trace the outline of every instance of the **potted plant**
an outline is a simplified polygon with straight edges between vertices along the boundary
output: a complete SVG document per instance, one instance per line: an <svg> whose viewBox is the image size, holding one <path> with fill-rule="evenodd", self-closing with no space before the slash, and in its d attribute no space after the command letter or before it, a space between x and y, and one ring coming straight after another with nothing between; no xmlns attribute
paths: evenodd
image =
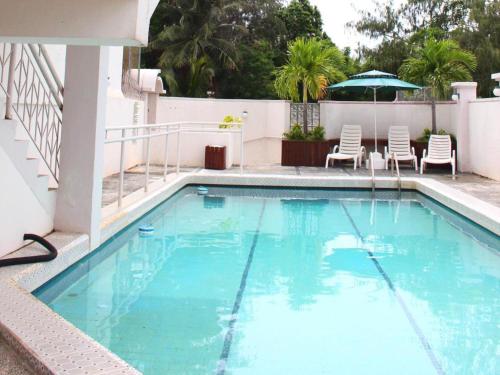
<svg viewBox="0 0 500 375"><path fill-rule="evenodd" d="M284 138L282 141L282 160L281 164L284 166L323 166L327 155L330 150L330 143L325 140L325 128L320 125L316 126L306 135L303 131L302 127L298 124L294 124L289 131L284 133Z"/></svg>

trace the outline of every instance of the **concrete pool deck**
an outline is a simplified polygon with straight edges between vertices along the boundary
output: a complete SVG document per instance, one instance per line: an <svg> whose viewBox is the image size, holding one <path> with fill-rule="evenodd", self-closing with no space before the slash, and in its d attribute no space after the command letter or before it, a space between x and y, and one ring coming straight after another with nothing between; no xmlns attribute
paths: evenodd
<svg viewBox="0 0 500 375"><path fill-rule="evenodd" d="M433 179L482 200L500 208L500 181L496 181L470 173L458 173L455 180L453 180L449 169L434 169L421 175L416 173L413 169L407 168L402 166L400 172L402 178L413 177ZM365 168L359 168L355 171L350 167L336 167L327 169L320 167L284 167L280 165L267 165L269 166L250 167L244 168L244 174L255 175L314 176L333 177L371 177L370 171ZM140 190L144 187L144 166L139 166L130 169L125 173L124 184L125 195ZM103 184L103 192L102 207L107 206L117 201L117 196L119 175L115 174L105 178ZM182 167L181 173L224 174L232 174L239 173L239 168L235 167L221 171L209 170L198 168ZM163 177L163 166L152 165L150 171L150 182L161 181ZM378 170L375 177L391 177L391 170ZM175 167L168 168L168 177L175 176Z"/></svg>
<svg viewBox="0 0 500 375"><path fill-rule="evenodd" d="M35 373L108 374L134 374L138 372L108 350L87 336L56 314L41 302L31 295L32 291L92 251L86 235L54 232L47 237L60 251L60 256L49 263L10 267L0 270L0 293L10 301L0 307L0 351L6 352L6 369L12 370L8 374L22 371L16 358L23 357ZM187 184L240 184L249 186L322 187L367 188L371 186L370 172L362 168L355 172L350 168L319 168L270 166L247 168L242 176L237 168L221 171L204 170L199 168L182 168L180 175L169 173L164 183L162 167L152 166L149 193L143 191L144 178L143 167L133 168L126 173L124 190L128 196L124 200L124 207L119 211L116 206L117 174L104 179L102 241L106 240L166 199ZM453 181L447 171L426 174L422 177L409 169L401 169L403 188L418 190L488 228L495 233L500 233L500 183L470 174L461 174ZM376 188L395 188L398 184L389 171L377 171ZM40 252L40 247L32 244L9 256L20 256Z"/></svg>

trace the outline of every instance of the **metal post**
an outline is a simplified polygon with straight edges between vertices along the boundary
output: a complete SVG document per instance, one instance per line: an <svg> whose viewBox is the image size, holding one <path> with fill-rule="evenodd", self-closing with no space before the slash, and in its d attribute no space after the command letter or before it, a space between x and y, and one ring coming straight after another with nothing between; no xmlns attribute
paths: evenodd
<svg viewBox="0 0 500 375"><path fill-rule="evenodd" d="M9 63L8 78L7 85L6 108L5 115L5 119L12 119L12 95L14 83L14 79L15 69L17 54L17 45L11 42L11 47Z"/></svg>
<svg viewBox="0 0 500 375"><path fill-rule="evenodd" d="M120 170L119 181L118 202L118 207L121 208L122 206L123 191L124 179L124 170L125 148L125 141L122 140L126 137L125 136L125 129L123 129L121 133L122 141L120 143Z"/></svg>
<svg viewBox="0 0 500 375"><path fill-rule="evenodd" d="M240 131L240 174L243 174L244 153L244 133L245 121L244 121Z"/></svg>
<svg viewBox="0 0 500 375"><path fill-rule="evenodd" d="M147 136L146 153L146 157L145 176L145 183L144 192L148 192L149 177L150 171L150 153L151 133L151 128L147 128L147 132L148 138Z"/></svg>
<svg viewBox="0 0 500 375"><path fill-rule="evenodd" d="M167 177L168 171L168 134L169 128L168 126L166 127L167 133L165 137L165 143L164 160L164 180L165 182Z"/></svg>
<svg viewBox="0 0 500 375"><path fill-rule="evenodd" d="M181 132L180 125L178 125L177 138L177 156L176 173L179 174L180 172L180 158L181 154L180 149L180 144Z"/></svg>

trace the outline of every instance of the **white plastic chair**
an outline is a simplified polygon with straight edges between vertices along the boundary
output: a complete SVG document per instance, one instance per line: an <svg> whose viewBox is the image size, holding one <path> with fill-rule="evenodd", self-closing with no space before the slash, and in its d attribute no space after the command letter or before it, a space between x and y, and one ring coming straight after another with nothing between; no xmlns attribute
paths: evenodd
<svg viewBox="0 0 500 375"><path fill-rule="evenodd" d="M449 135L431 135L428 143L429 153L426 157L426 151L424 148L422 160L421 158L420 174L424 174L423 173L424 168L427 163L434 164L445 164L450 163L452 167L452 175L455 176L456 163L455 158L455 150L452 150L452 146L451 139Z"/></svg>
<svg viewBox="0 0 500 375"><path fill-rule="evenodd" d="M358 163L361 165L363 157L366 157L366 151L363 145L361 147L361 126L357 125L343 125L341 134L340 145L335 145L333 149L332 153L328 154L326 159L325 168L328 168L330 160L334 163L335 160L347 160L352 159L354 162L354 170L356 170Z"/></svg>
<svg viewBox="0 0 500 375"><path fill-rule="evenodd" d="M388 143L388 148L387 145L384 149L385 167L387 171L390 158L391 159L394 159L394 154L397 161L411 161L416 171L418 171L418 163L414 147L410 147L410 137L408 127L404 126L394 126L389 128Z"/></svg>

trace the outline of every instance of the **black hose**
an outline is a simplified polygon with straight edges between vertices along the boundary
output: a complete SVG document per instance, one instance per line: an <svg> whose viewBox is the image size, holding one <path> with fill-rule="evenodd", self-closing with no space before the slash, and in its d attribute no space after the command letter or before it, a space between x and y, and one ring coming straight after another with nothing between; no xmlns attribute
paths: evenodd
<svg viewBox="0 0 500 375"><path fill-rule="evenodd" d="M25 234L23 238L25 240L31 240L37 242L46 248L49 252L49 254L43 255L32 256L12 258L4 259L0 259L0 267L16 265L35 263L42 262L46 262L52 260L56 258L58 254L57 250L52 244L42 237L34 234Z"/></svg>

